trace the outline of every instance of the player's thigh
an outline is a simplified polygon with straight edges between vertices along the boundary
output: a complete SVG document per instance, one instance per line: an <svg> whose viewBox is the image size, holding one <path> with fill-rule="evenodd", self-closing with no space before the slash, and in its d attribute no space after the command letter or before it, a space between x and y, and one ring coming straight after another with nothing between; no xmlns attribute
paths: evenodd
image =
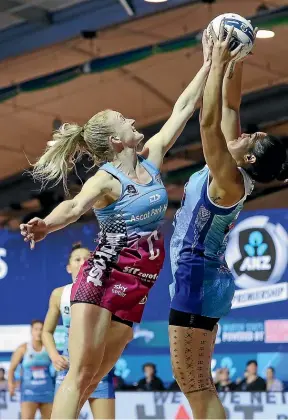
<svg viewBox="0 0 288 420"><path fill-rule="evenodd" d="M90 406L93 416L94 419L100 419L98 420L105 419L115 419L115 399L113 398L106 398L108 399L102 398L98 399L91 398L89 401Z"/></svg>
<svg viewBox="0 0 288 420"><path fill-rule="evenodd" d="M207 389L211 387L211 360L214 349L215 340L217 331L217 325L218 319L214 319L191 314L187 314L177 311L171 311L173 314L172 318L170 312L169 329L169 335L172 366L174 375L182 391L186 393L203 390ZM192 326L184 326L190 324Z"/></svg>
<svg viewBox="0 0 288 420"><path fill-rule="evenodd" d="M42 403L39 408L41 413L41 419L43 420L50 419L51 417L52 410L53 404L51 403Z"/></svg>
<svg viewBox="0 0 288 420"><path fill-rule="evenodd" d="M105 348L108 330L110 329L111 319L111 314L108 310L92 304L86 303L74 303L71 308L71 322L69 334L69 363L70 363L68 375L71 376L71 374L78 375L79 371L83 369L83 366L93 375L100 365Z"/></svg>
<svg viewBox="0 0 288 420"><path fill-rule="evenodd" d="M100 380L109 373L116 363L121 355L127 344L132 340L133 336L133 332L132 327L117 321L112 321L108 336L107 338L105 350L101 365L98 371L96 380Z"/></svg>
<svg viewBox="0 0 288 420"><path fill-rule="evenodd" d="M39 406L39 404L35 402L31 402L26 401L22 402L21 403L21 419L34 419L36 414L36 412Z"/></svg>

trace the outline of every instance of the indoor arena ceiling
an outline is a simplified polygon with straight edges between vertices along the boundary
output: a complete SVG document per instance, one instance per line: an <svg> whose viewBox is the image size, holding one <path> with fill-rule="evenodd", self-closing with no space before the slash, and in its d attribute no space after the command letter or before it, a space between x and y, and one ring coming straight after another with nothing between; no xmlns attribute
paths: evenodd
<svg viewBox="0 0 288 420"><path fill-rule="evenodd" d="M252 56L246 61L243 84L243 121L245 126L257 125L277 134L287 135L288 97L287 81L288 77L287 45L288 33L286 0L268 1L265 9L262 2L254 0L219 0L211 4L195 1L170 0L165 3L154 4L139 0L125 2L116 0L77 1L73 0L1 0L0 5L0 67L0 89L93 60L146 46L155 46L155 54L145 59L100 73L89 73L68 82L44 89L19 94L0 103L1 136L0 141L0 208L9 208L12 202L16 212L28 206L28 210L41 206L40 202L32 201L31 184L25 184L24 178L17 175L28 167L23 150L32 162L42 151L50 137L54 121L75 121L82 124L92 115L101 109L113 108L136 120L136 126L143 128L147 139L169 115L176 99L201 66L202 56L200 45L159 54L157 47L160 43L194 33L199 35L213 17L224 12L232 11L251 18L253 23L265 27L269 24L276 34L273 39L258 39ZM165 176L171 202L178 203L184 182L192 168L203 161L196 116L190 123L177 145L173 148L164 165ZM130 7L133 15L127 15Z"/></svg>

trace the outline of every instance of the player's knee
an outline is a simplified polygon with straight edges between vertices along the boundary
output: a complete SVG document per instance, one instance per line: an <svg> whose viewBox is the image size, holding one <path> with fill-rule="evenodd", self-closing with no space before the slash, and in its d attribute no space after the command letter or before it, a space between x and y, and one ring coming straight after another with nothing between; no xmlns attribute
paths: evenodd
<svg viewBox="0 0 288 420"><path fill-rule="evenodd" d="M82 392L89 386L95 374L95 367L93 364L89 363L84 363L76 367L73 366L73 364L70 364L70 368L68 373L67 376L69 376L70 380L75 384L76 388L80 390Z"/></svg>
<svg viewBox="0 0 288 420"><path fill-rule="evenodd" d="M76 379L77 383L79 389L83 391L88 387L93 379L94 374L95 372L90 364L85 364L79 369L79 373Z"/></svg>
<svg viewBox="0 0 288 420"><path fill-rule="evenodd" d="M188 375L180 369L178 369L173 366L173 374L181 390L185 396L189 396L195 393L195 398L200 398L196 394L200 392L208 391L210 390L214 391L214 385L209 376L203 375L197 377L192 375Z"/></svg>
<svg viewBox="0 0 288 420"><path fill-rule="evenodd" d="M199 398L203 398L208 394L214 393L216 391L214 386L208 377L207 380L193 382L191 383L183 383L181 389L181 390L189 400L191 403L191 400L196 399L194 400L199 400Z"/></svg>

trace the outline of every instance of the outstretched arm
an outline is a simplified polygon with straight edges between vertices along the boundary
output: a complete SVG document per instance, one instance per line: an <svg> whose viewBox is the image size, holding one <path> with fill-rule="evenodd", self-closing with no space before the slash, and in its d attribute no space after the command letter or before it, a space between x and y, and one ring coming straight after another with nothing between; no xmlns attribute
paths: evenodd
<svg viewBox="0 0 288 420"><path fill-rule="evenodd" d="M20 225L21 234L24 238L25 243L30 241L31 249L34 249L35 243L45 238L47 234L61 229L76 221L85 213L92 208L99 198L110 194L113 188L113 177L105 171L99 171L85 183L80 193L70 200L63 201L43 220L38 218L34 218L27 223Z"/></svg>
<svg viewBox="0 0 288 420"><path fill-rule="evenodd" d="M228 65L225 75L223 85L223 100L222 115L221 128L225 138L226 142L236 139L241 135L240 112L241 96L242 80L243 66L243 62L239 62L235 63L233 62Z"/></svg>
<svg viewBox="0 0 288 420"><path fill-rule="evenodd" d="M157 167L161 166L164 157L167 152L173 145L182 132L187 122L192 116L199 100L203 96L203 91L211 65L210 55L212 44L209 44L205 33L203 36L204 64L192 81L180 96L176 102L170 117L158 133L151 138L144 146L149 150L148 157Z"/></svg>
<svg viewBox="0 0 288 420"><path fill-rule="evenodd" d="M220 32L219 41L214 33L214 43L212 57L212 65L204 92L202 113L200 126L202 142L205 159L213 178L209 190L210 197L217 203L232 205L240 199L244 192L243 178L237 167L236 163L230 154L223 134L221 129L222 111L222 92L223 80L227 65L236 55L240 51L240 47L232 52L229 51L229 43L233 30L232 26L225 41L224 38L224 22L222 22Z"/></svg>
<svg viewBox="0 0 288 420"><path fill-rule="evenodd" d="M223 85L223 100L222 115L221 128L225 138L226 142L236 139L241 135L240 110L241 101L242 83L243 65L243 61L238 61L229 63L225 75ZM256 36L258 29L257 26L254 30L254 36L256 39Z"/></svg>

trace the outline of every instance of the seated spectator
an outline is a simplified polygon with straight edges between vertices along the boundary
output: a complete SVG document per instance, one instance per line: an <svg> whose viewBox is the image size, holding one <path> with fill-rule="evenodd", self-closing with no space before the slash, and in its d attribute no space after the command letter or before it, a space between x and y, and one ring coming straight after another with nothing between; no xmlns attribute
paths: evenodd
<svg viewBox="0 0 288 420"><path fill-rule="evenodd" d="M115 391L121 391L126 390L126 384L122 377L114 374L113 377L113 384Z"/></svg>
<svg viewBox="0 0 288 420"><path fill-rule="evenodd" d="M161 391L165 390L165 388L161 379L156 376L156 366L152 363L147 363L143 365L144 378L141 379L138 383L136 387L137 390L144 391Z"/></svg>
<svg viewBox="0 0 288 420"><path fill-rule="evenodd" d="M258 369L258 365L256 360L252 360L247 362L246 367L246 371L244 375L244 379L237 385L236 390L241 391L247 391L251 392L255 391L258 392L262 391L266 391L266 383L264 379L259 376L258 375L257 371Z"/></svg>
<svg viewBox="0 0 288 420"><path fill-rule="evenodd" d="M0 368L0 391L7 390L8 388L8 383L5 377L5 373L6 373L4 368Z"/></svg>
<svg viewBox="0 0 288 420"><path fill-rule="evenodd" d="M220 368L216 377L217 378L217 382L215 384L216 390L219 392L224 392L231 391L235 390L236 386L236 384L231 381L230 378L230 373L228 368Z"/></svg>
<svg viewBox="0 0 288 420"><path fill-rule="evenodd" d="M283 383L279 380L275 378L275 369L272 367L268 367L266 371L266 389L267 391L276 392L282 392L284 389Z"/></svg>
<svg viewBox="0 0 288 420"><path fill-rule="evenodd" d="M180 391L180 388L176 380L174 380L170 385L168 389L170 391L176 392Z"/></svg>

